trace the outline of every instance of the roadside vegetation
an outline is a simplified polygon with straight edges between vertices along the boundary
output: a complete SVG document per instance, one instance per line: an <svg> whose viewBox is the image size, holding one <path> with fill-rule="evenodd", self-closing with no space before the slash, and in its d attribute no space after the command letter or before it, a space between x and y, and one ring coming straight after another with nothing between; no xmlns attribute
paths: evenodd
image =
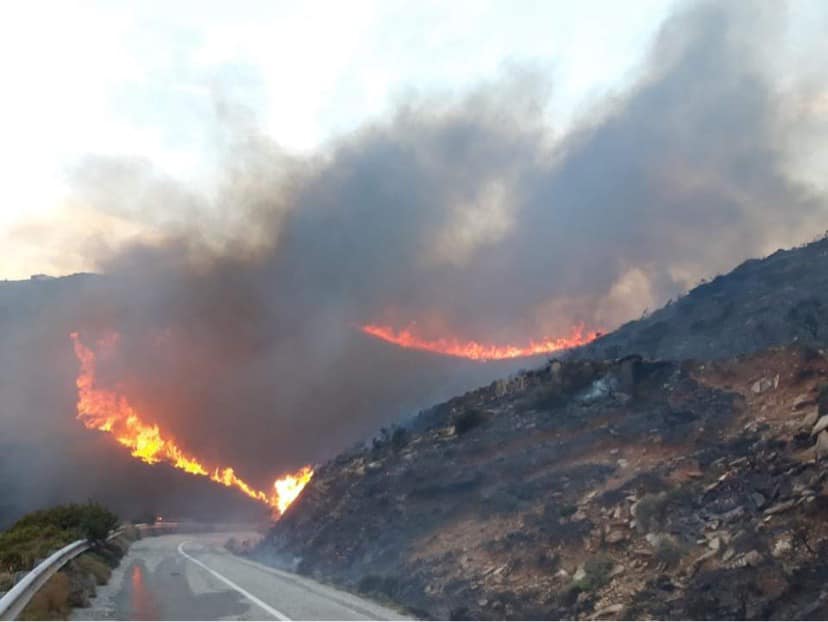
<svg viewBox="0 0 828 622"><path fill-rule="evenodd" d="M38 563L59 549L79 539L86 539L94 543L90 550L68 563L41 588L23 612L21 620L65 619L72 608L88 606L90 597L95 596L95 587L108 583L112 568L116 567L132 542L141 536L133 525L122 526L120 535L107 542L107 537L120 524L119 517L98 503L60 505L25 515L5 531L0 532L0 593L8 590Z"/></svg>
<svg viewBox="0 0 828 622"><path fill-rule="evenodd" d="M38 561L74 541L83 538L100 543L120 523L116 515L97 503L86 504L70 504L33 512L22 517L8 529L0 533L0 572L10 574L30 570Z"/></svg>

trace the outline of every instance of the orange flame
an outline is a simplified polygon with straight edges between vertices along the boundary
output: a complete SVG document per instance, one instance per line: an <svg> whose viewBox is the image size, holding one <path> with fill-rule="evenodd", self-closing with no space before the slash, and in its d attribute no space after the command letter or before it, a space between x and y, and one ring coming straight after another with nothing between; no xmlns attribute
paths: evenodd
<svg viewBox="0 0 828 622"><path fill-rule="evenodd" d="M417 336L410 328L397 331L387 326L367 324L361 327L362 332L392 344L408 348L479 361L495 360L517 358L550 353L575 347L589 343L599 336L599 332L586 332L583 325L575 326L568 337L551 338L547 337L539 341L532 341L526 346L504 345L506 346L485 345L475 341L462 341L455 338L443 338L431 340Z"/></svg>
<svg viewBox="0 0 828 622"><path fill-rule="evenodd" d="M163 436L158 425L146 423L130 404L124 396L96 386L96 354L81 342L77 333L71 333L75 352L80 364L80 370L76 382L78 391L77 418L88 428L111 433L118 442L131 450L131 455L149 464L162 462L194 475L202 476L228 487L235 487L249 497L270 505L280 516L299 495L315 472L307 465L295 473L287 474L275 480L273 490L270 494L253 488L237 475L232 467L217 466L209 468L196 458L186 453L171 438ZM98 343L103 351L113 349L117 342L117 334Z"/></svg>
<svg viewBox="0 0 828 622"><path fill-rule="evenodd" d="M289 505L297 498L314 474L313 470L310 467L306 466L293 474L287 475L275 481L274 486L277 501L276 506L282 515Z"/></svg>

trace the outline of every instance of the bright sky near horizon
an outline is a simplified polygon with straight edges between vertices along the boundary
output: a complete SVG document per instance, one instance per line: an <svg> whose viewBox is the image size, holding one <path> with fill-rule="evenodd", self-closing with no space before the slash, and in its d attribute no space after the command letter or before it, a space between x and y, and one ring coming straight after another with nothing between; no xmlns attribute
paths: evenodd
<svg viewBox="0 0 828 622"><path fill-rule="evenodd" d="M215 107L219 96L249 109L267 134L288 151L304 153L381 115L411 93L426 94L461 91L496 76L506 65L526 66L548 74L554 94L551 111L563 124L578 104L617 85L638 62L654 32L673 4L670 0L639 0L632 4L591 0L579 2L411 2L362 0L358 2L216 2L194 1L5 3L0 11L0 70L5 79L0 127L0 163L3 173L0 209L0 278L25 278L36 272L62 273L89 268L81 257L55 254L72 237L102 225L86 205L67 205L66 173L88 154L144 157L165 173L190 181L210 176L215 143Z"/></svg>
<svg viewBox="0 0 828 622"><path fill-rule="evenodd" d="M35 272L64 273L88 268L82 255L65 254L66 242L107 223L89 206L72 203L67 195L67 172L87 155L141 157L175 178L198 182L208 180L216 165L216 103L225 100L249 109L266 134L291 153L309 153L326 141L379 117L410 95L461 92L513 65L535 69L550 77L550 124L563 129L581 107L624 84L643 57L654 34L676 3L671 0L637 0L631 3L602 0L518 2L454 0L450 2L367 0L348 2L178 1L4 3L0 11L0 70L5 79L0 124L1 201L0 206L0 278L24 278Z"/></svg>

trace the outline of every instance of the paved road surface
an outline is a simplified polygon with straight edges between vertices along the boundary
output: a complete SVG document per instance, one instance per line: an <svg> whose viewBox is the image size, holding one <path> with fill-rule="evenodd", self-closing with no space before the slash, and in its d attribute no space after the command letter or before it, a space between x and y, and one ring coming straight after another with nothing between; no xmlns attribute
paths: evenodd
<svg viewBox="0 0 828 622"><path fill-rule="evenodd" d="M239 534L198 534L149 537L135 542L116 570L108 586L100 587L91 607L74 610L72 620L128 619L133 620L269 620L273 619L360 620L405 619L400 613L344 592L327 587L306 578L276 570L230 554L222 546L231 535L239 538Z"/></svg>

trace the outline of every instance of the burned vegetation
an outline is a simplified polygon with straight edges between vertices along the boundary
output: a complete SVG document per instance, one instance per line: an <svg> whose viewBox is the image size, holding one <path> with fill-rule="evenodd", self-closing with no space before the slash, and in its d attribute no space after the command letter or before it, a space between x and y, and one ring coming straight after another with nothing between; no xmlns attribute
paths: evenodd
<svg viewBox="0 0 828 622"><path fill-rule="evenodd" d="M408 426L343 455L321 468L296 507L289 511L257 553L259 557L406 607L419 616L442 618L792 618L828 614L821 590L828 531L823 517L828 501L823 492L822 444L828 440L827 398L828 363L821 351L787 348L714 364L654 362L635 357L612 361L559 361L469 393L422 413Z"/></svg>
<svg viewBox="0 0 828 622"><path fill-rule="evenodd" d="M828 533L825 461L828 457L828 360L824 343L828 241L824 240L747 263L654 313L538 369L522 372L424 411L403 427L385 431L371 443L346 452L319 469L310 486L255 553L262 559L398 604L420 617L502 619L564 618L569 619L795 619L828 617Z"/></svg>

